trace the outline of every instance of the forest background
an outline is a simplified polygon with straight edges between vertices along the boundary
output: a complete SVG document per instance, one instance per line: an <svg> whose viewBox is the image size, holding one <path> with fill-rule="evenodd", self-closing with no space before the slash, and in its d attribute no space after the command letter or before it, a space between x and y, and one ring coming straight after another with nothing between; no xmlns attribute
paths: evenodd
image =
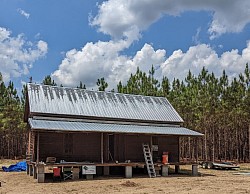
<svg viewBox="0 0 250 194"><path fill-rule="evenodd" d="M143 72L138 68L135 74L132 73L127 83L118 82L116 90L112 88L111 92L155 96L161 96L166 97L184 120L183 126L202 133L205 135L200 138L185 137L180 139L180 156L181 160L208 160L213 161L217 160L222 161L234 160L240 162L245 162L250 161L250 71L247 63L243 72L233 78L229 78L224 70L220 77L215 77L214 73L203 68L197 77L190 70L183 81L175 78L171 82L167 77L163 77L162 80L158 80L154 77L155 73L155 69L153 65L149 72ZM27 124L23 121L24 113L26 86L23 86L22 93L19 95L12 81L8 83L4 83L0 72L0 158L25 158L27 133ZM104 91L108 88L108 84L102 76L96 83L99 91ZM47 75L41 83L48 85L58 85ZM80 80L78 88L86 89L86 86Z"/></svg>

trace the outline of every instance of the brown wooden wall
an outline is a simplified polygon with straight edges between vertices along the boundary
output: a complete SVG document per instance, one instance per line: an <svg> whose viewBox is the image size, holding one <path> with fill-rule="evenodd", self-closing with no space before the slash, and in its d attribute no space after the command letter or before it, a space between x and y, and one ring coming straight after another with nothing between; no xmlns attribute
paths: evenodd
<svg viewBox="0 0 250 194"><path fill-rule="evenodd" d="M142 143L148 143L150 146L152 143L158 145L158 151L154 153L154 158L161 161L162 153L165 152L169 152L169 162L179 162L179 137L175 136L161 136L141 135L115 134L111 134L114 142L112 157L110 156L109 149L112 150L109 146L108 140L112 137L107 133L103 135L103 156L104 162L111 162L111 157L114 161L124 162L129 159L131 162L144 162L144 159L142 147ZM61 160L79 162L87 161L92 162L101 162L101 133L71 133L72 135L72 150L65 150L65 146L71 145L69 142L65 142L67 138L65 138L65 133L40 132L39 160L45 161L46 157L53 156L57 158L57 163Z"/></svg>
<svg viewBox="0 0 250 194"><path fill-rule="evenodd" d="M100 162L101 158L101 150L100 152L101 142L100 144L101 138L100 133L72 133L73 137L73 151L70 153L65 153L65 133L40 133L40 137L39 156L41 162L41 160L45 161L46 157L53 156L57 158L57 163L61 160L70 161L79 161Z"/></svg>
<svg viewBox="0 0 250 194"><path fill-rule="evenodd" d="M161 161L163 152L169 152L169 162L179 162L179 137L177 136L162 136L140 135L132 135L120 134L115 136L115 145L116 149L115 154L115 160L122 162L129 160L132 162L144 162L144 158L143 154L142 145L144 143L148 143L149 145L154 144L158 145L158 151L154 152L154 161Z"/></svg>
<svg viewBox="0 0 250 194"><path fill-rule="evenodd" d="M125 151L124 149L125 156L125 160L131 160L131 162L145 162L143 153L142 146L143 143L147 143L150 145L151 140L151 136L147 135L125 135Z"/></svg>
<svg viewBox="0 0 250 194"><path fill-rule="evenodd" d="M159 136L158 139L158 157L162 157L163 152L168 152L169 163L170 162L179 162L179 137L177 136Z"/></svg>

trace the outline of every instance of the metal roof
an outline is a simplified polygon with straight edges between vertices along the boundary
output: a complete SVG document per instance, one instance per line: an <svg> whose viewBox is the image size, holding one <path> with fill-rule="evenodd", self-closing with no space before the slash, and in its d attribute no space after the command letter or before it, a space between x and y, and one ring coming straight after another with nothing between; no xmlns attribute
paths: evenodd
<svg viewBox="0 0 250 194"><path fill-rule="evenodd" d="M152 97L148 96L124 94L118 93L108 92L90 91L82 89L52 86L35 84L27 84L28 88L28 96L30 113L35 113L58 114L79 116L96 117L139 120L149 121L172 122L179 123L184 121L182 119L166 98L162 97Z"/></svg>
<svg viewBox="0 0 250 194"><path fill-rule="evenodd" d="M74 131L89 132L99 132L122 133L145 134L173 135L184 136L202 136L203 134L190 130L186 128L174 126L150 126L134 125L116 124L98 123L86 122L66 121L44 120L38 120L29 118L29 123L31 127L31 129L39 130L43 130L50 131L48 130L67 131Z"/></svg>

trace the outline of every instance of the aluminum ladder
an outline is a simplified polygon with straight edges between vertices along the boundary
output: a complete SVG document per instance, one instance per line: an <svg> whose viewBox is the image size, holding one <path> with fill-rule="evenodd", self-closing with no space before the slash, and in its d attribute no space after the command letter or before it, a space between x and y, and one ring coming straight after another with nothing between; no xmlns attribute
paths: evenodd
<svg viewBox="0 0 250 194"><path fill-rule="evenodd" d="M142 144L143 150L145 161L147 168L148 174L150 178L155 178L156 176L156 174L153 162L152 157L149 146L148 144Z"/></svg>

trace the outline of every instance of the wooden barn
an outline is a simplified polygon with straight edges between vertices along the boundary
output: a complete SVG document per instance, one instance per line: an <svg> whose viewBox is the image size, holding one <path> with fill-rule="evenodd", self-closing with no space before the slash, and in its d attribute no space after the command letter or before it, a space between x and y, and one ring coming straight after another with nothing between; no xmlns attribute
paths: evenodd
<svg viewBox="0 0 250 194"><path fill-rule="evenodd" d="M80 178L82 174L88 178L99 175L107 175L124 171L126 177L132 177L132 171L137 167L148 167L145 155L146 150L142 145L149 145L152 162L161 166L163 175L165 173L167 164L172 163L178 164L179 160L179 140L180 136L202 136L200 133L181 127L183 120L165 97L154 97L138 95L123 94L110 92L90 91L81 89L33 84L28 84L27 97L25 111L25 119L28 123L29 129L28 147L27 152L28 173L38 179L38 182L44 182L47 171L57 168L71 167L72 171L72 178ZM85 172L82 167L93 167L93 172ZM162 164L162 154L167 155L165 164ZM55 159L52 162L47 159Z"/></svg>

